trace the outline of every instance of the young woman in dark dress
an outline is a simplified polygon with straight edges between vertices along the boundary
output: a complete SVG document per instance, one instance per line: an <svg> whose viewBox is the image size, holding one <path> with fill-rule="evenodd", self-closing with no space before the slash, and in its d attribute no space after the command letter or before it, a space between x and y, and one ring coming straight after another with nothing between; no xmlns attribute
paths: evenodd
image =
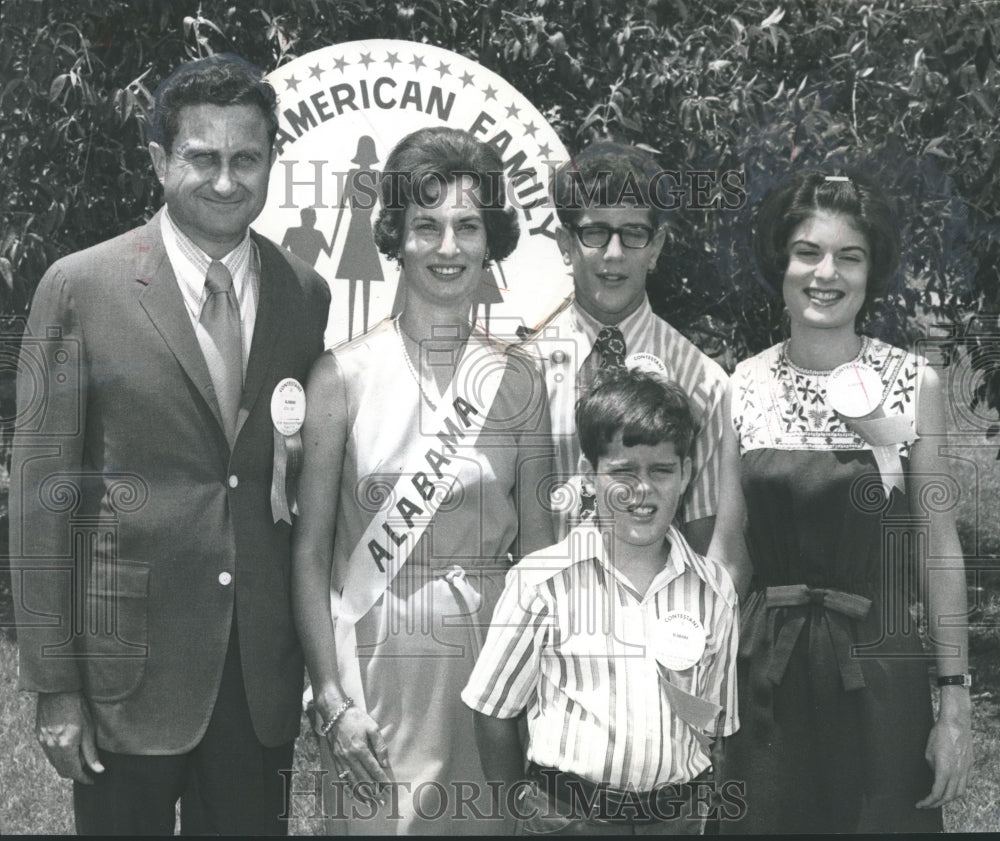
<svg viewBox="0 0 1000 841"><path fill-rule="evenodd" d="M939 377L923 358L857 332L857 322L895 274L900 243L889 207L878 189L863 179L807 171L778 186L765 199L757 215L754 248L764 278L782 288L790 322L789 339L740 364L732 377L718 521L710 553L727 564L745 597L742 602L739 683L740 730L726 741L723 777L746 786L744 819L722 822L722 833L788 833L941 831L941 806L964 792L971 756L964 570L952 509L959 490L938 451L945 434L943 391ZM928 666L911 609L919 598L925 607L941 692L940 714L933 720Z"/></svg>

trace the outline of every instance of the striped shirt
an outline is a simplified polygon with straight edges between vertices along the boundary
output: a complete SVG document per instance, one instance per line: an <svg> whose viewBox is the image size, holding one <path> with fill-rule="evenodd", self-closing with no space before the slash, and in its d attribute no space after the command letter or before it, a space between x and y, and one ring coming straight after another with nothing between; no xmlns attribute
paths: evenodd
<svg viewBox="0 0 1000 841"><path fill-rule="evenodd" d="M618 324L625 338L627 354L641 352L653 354L663 362L669 378L677 382L689 398L696 427L691 449L692 473L688 488L678 508L675 522L679 524L715 516L717 505L721 438L725 423L723 400L728 379L723 369L668 323L654 314L647 297L637 311ZM549 401L558 475L552 498L557 537L563 538L576 522L575 515L579 508L579 482L584 466L575 427L575 407L578 396L577 373L586 360L603 325L587 314L574 302L553 317L524 347L539 359L544 371Z"/></svg>
<svg viewBox="0 0 1000 841"><path fill-rule="evenodd" d="M205 282L209 265L212 259L181 230L164 206L161 221L161 229L165 249L183 298L185 306L200 344L208 338L200 323L201 312L207 297ZM220 259L230 272L240 312L244 374L248 362L256 315L260 281L259 258L248 230L242 241L231 252Z"/></svg>
<svg viewBox="0 0 1000 841"><path fill-rule="evenodd" d="M697 618L708 636L703 656L691 669L667 672L674 686L723 708L711 736L729 735L738 728L736 701L736 594L728 574L718 565L694 553L676 528L667 533L671 548L668 559L643 596L611 564L599 531L586 522L558 544L526 557L510 571L483 648L461 698L471 709L498 718L512 718L527 708L529 760L615 787L646 791L665 784L689 781L710 766L710 757L690 727L671 707L653 648L663 640L664 616L680 610Z"/></svg>

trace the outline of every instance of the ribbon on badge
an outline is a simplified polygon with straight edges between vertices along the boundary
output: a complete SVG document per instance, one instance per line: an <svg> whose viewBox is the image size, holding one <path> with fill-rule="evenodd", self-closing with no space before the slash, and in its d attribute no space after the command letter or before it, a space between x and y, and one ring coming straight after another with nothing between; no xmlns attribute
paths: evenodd
<svg viewBox="0 0 1000 841"><path fill-rule="evenodd" d="M674 610L662 617L652 641L652 652L657 664L660 680L673 713L690 727L696 740L707 750L711 740L706 731L713 732L722 707L683 689L675 683L676 673L687 671L701 661L707 645L707 634L700 620L694 615L684 611Z"/></svg>
<svg viewBox="0 0 1000 841"><path fill-rule="evenodd" d="M883 384L876 371L864 363L850 362L836 368L830 375L827 387L827 402L848 428L870 445L881 476L884 491L888 499L893 487L905 492L903 469L898 444L914 441L916 437L913 419L905 415L886 415L882 403Z"/></svg>
<svg viewBox="0 0 1000 841"><path fill-rule="evenodd" d="M721 705L693 694L683 689L675 683L672 671L664 667L662 663L657 663L659 678L670 705L671 711L689 727L695 739L703 748L708 749L713 737L708 734L715 732L719 716L723 709Z"/></svg>
<svg viewBox="0 0 1000 841"><path fill-rule="evenodd" d="M297 479L302 466L303 448L300 431L304 421L306 404L304 388L295 378L285 378L279 382L272 393L271 404L271 413L273 428L274 457L270 498L273 520L276 524L280 519L291 525L292 515L298 513L296 495Z"/></svg>

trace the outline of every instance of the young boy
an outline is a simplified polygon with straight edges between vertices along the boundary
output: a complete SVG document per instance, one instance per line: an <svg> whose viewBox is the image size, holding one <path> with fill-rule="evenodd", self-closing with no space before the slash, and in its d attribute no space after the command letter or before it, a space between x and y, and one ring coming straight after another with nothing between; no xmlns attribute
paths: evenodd
<svg viewBox="0 0 1000 841"><path fill-rule="evenodd" d="M577 407L578 435L598 500L595 517L576 526L563 541L524 558L509 574L485 644L461 698L475 711L477 738L486 779L505 783L503 803L529 834L701 833L709 794L709 740L736 730L736 594L724 569L694 553L671 521L690 477L693 422L687 399L678 386L657 374L622 369L599 374L594 387ZM526 708L528 736L526 777L517 717Z"/></svg>
<svg viewBox="0 0 1000 841"><path fill-rule="evenodd" d="M525 346L539 359L544 370L560 480L570 486L556 495L565 504L553 506L558 540L563 538L578 519L580 450L575 433L574 413L577 400L586 390L595 369L635 353L651 354L659 359L671 380L676 381L690 400L695 427L691 450L691 477L678 509L677 522L694 550L703 554L709 546L717 508L719 448L725 423L722 403L728 379L722 368L652 310L646 291L647 275L655 269L666 234L667 210L677 199L668 192L672 182L645 151L609 141L590 144L554 173L551 192L560 223L555 236L564 261L573 274L574 299L536 332Z"/></svg>

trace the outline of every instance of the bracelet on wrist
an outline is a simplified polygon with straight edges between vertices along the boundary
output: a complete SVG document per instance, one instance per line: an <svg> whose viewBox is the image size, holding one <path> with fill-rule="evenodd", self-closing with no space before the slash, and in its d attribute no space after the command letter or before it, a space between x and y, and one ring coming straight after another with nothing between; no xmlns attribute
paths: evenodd
<svg viewBox="0 0 1000 841"><path fill-rule="evenodd" d="M320 730L320 734L325 737L329 734L349 708L354 705L354 700L348 696L327 721L325 722Z"/></svg>
<svg viewBox="0 0 1000 841"><path fill-rule="evenodd" d="M937 684L939 687L950 686L960 686L971 689L972 683L972 675L967 673L966 674L946 675L937 677Z"/></svg>

